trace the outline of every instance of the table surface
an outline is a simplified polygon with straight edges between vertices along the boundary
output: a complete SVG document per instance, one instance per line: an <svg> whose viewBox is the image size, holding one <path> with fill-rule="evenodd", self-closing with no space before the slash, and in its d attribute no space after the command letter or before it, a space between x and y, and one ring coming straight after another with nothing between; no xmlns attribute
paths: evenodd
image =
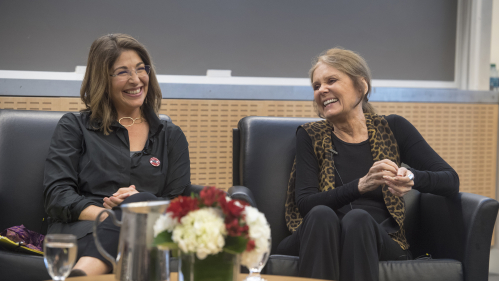
<svg viewBox="0 0 499 281"><path fill-rule="evenodd" d="M115 275L109 274L105 275L98 276L76 277L68 278L65 280L72 281L115 281L114 276ZM321 279L314 279L298 277L279 276L275 275L261 275L268 281L283 281L287 280L294 281L304 281L319 280L323 280ZM173 281L177 281L177 273L173 271L170 275L170 280ZM239 281L243 281L245 277L246 279L247 274L240 274L238 280Z"/></svg>

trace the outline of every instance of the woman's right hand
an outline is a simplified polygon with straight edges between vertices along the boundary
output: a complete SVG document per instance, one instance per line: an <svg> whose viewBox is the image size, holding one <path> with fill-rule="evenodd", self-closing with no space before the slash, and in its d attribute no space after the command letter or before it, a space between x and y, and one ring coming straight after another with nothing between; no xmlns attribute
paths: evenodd
<svg viewBox="0 0 499 281"><path fill-rule="evenodd" d="M139 192L137 191L135 185L131 185L128 187L123 187L118 190L118 191L113 194L114 197L127 193L134 194Z"/></svg>
<svg viewBox="0 0 499 281"><path fill-rule="evenodd" d="M119 205L127 198L132 195L136 193L139 193L134 185L130 185L132 186L120 188L119 190L110 197L105 197L103 200L103 206L107 209L111 209Z"/></svg>
<svg viewBox="0 0 499 281"><path fill-rule="evenodd" d="M80 213L78 220L94 220L96 219L98 214L103 210L105 210L105 208L100 207L93 205L91 205L87 207ZM105 213L100 216L100 220L101 222L109 216L107 215L109 214Z"/></svg>
<svg viewBox="0 0 499 281"><path fill-rule="evenodd" d="M363 194L367 192L375 190L378 187L383 184L385 184L385 180L382 176L387 176L394 177L397 175L398 167L393 161L386 159L379 161L375 162L366 175L359 180L358 188L360 193Z"/></svg>

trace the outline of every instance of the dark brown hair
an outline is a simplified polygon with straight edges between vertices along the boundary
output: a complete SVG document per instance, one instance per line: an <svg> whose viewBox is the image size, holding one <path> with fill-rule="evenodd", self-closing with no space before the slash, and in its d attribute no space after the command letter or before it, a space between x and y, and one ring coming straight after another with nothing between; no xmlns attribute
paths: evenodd
<svg viewBox="0 0 499 281"><path fill-rule="evenodd" d="M100 125L99 129L107 136L110 131L110 125L117 117L117 113L110 96L111 88L111 69L114 64L123 51L130 50L135 51L145 64L151 66L149 77L148 91L144 103L148 105L158 114L161 104L162 94L156 76L154 67L148 52L144 46L131 36L124 34L110 34L101 37L94 41L91 46L88 58L87 67L80 91L81 100L84 102L86 107L83 111L91 111L91 121L100 121Z"/></svg>
<svg viewBox="0 0 499 281"><path fill-rule="evenodd" d="M370 70L365 60L358 54L352 51L343 49L338 47L327 50L314 60L313 66L308 73L312 83L313 83L313 73L320 63L322 63L331 66L348 75L353 82L354 86L360 93L362 97L359 103L362 102L362 108L364 113L375 113L374 107L369 103L368 99L371 93L371 77ZM317 105L314 100L314 107L320 118L324 118L317 109ZM367 92L361 79L364 79L368 87Z"/></svg>

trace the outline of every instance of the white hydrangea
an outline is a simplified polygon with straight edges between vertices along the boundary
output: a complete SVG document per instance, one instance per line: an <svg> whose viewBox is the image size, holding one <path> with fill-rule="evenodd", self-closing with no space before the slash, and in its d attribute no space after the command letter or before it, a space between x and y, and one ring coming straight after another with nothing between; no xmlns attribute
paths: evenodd
<svg viewBox="0 0 499 281"><path fill-rule="evenodd" d="M178 225L178 219L172 217L172 213L161 214L160 216L156 221L153 228L154 228L154 235L155 237L160 233L166 230L170 232L172 232L176 225Z"/></svg>
<svg viewBox="0 0 499 281"><path fill-rule="evenodd" d="M257 210L257 209L247 205L243 212L246 222L249 227L249 235L250 239L255 241L255 250L248 252L244 251L241 256L241 263L245 266L249 268L256 267L261 260L264 254L268 251L270 251L270 228L264 215Z"/></svg>
<svg viewBox="0 0 499 281"><path fill-rule="evenodd" d="M222 216L221 210L213 208L203 208L189 213L181 219L181 223L173 230L172 240L177 243L179 247L184 253L195 252L199 259L205 259L207 255L217 254L217 253L221 252L225 244L225 240L226 230Z"/></svg>

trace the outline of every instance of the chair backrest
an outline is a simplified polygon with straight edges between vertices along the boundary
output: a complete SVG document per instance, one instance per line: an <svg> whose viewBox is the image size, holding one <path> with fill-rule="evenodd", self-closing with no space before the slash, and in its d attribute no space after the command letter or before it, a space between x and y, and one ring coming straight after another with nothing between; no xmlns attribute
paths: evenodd
<svg viewBox="0 0 499 281"><path fill-rule="evenodd" d="M251 117L240 119L238 129L234 130L233 143L233 184L245 186L251 190L254 196L258 209L264 213L271 226L272 236L272 251L274 253L280 241L290 234L285 223L285 203L288 183L293 162L295 157L296 133L298 126L306 123L321 120L317 118L260 117ZM411 230L415 228L414 223L418 222L417 213L419 198L419 192L415 191L406 196L406 229ZM412 235L408 235L409 243L412 239Z"/></svg>
<svg viewBox="0 0 499 281"><path fill-rule="evenodd" d="M46 229L43 192L43 186L44 166L52 136L59 120L66 112L10 110L0 110L0 231L10 227L23 224L29 229L44 234L46 233ZM161 120L172 121L169 117L165 115L160 115Z"/></svg>
<svg viewBox="0 0 499 281"><path fill-rule="evenodd" d="M296 143L295 136L298 126L305 123L320 120L316 118L252 117L241 118L238 125L239 135L239 145L233 143L234 147L239 147L239 151L234 151L235 160L233 160L234 169L239 171L239 179L234 178L234 185L242 185L252 190L258 209L264 213L271 227L272 237L272 253L276 250L278 243L290 234L286 226L284 218L284 208L288 182L295 155L295 149Z"/></svg>
<svg viewBox="0 0 499 281"><path fill-rule="evenodd" d="M43 205L43 181L44 165L50 143L55 127L64 112L29 111L15 110L0 110L0 215L0 231L11 226L24 224L27 228L44 234L46 230L44 220L46 216Z"/></svg>

